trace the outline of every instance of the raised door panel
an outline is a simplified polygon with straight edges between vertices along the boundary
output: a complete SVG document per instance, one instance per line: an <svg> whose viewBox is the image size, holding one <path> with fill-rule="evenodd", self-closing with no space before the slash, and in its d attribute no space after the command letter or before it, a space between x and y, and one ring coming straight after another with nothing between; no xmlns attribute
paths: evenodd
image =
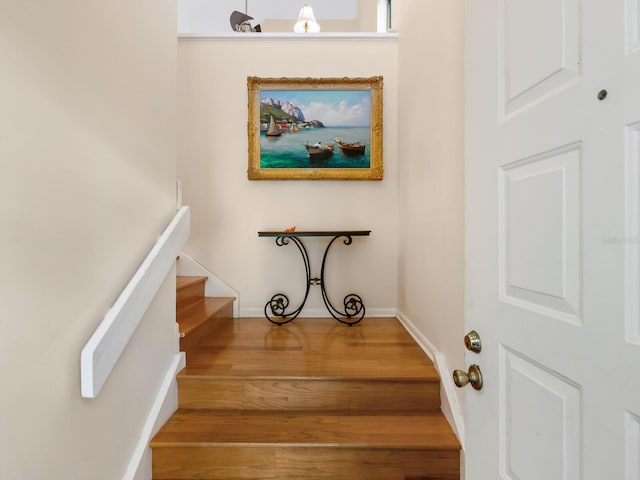
<svg viewBox="0 0 640 480"><path fill-rule="evenodd" d="M579 0L501 0L500 38L502 46L499 61L501 68L501 90L502 116L506 116L536 103L573 83L580 75L580 63Z"/></svg>
<svg viewBox="0 0 640 480"><path fill-rule="evenodd" d="M500 466L502 478L510 480L536 480L547 479L576 480L580 478L581 436L581 391L576 385L521 355L515 353L503 347L500 353L501 389L500 396Z"/></svg>
<svg viewBox="0 0 640 480"><path fill-rule="evenodd" d="M626 209L626 226L625 237L608 237L603 240L612 245L621 244L625 246L625 302L626 334L627 340L640 345L640 236L640 194L639 190L640 184L640 122L627 127L626 135L627 139L626 158L626 193L625 197Z"/></svg>
<svg viewBox="0 0 640 480"><path fill-rule="evenodd" d="M626 442L626 453L625 480L636 480L640 479L640 418L632 413L626 411L625 418Z"/></svg>
<svg viewBox="0 0 640 480"><path fill-rule="evenodd" d="M639 0L625 0L625 38L626 54L629 55L640 49L640 9Z"/></svg>
<svg viewBox="0 0 640 480"><path fill-rule="evenodd" d="M499 218L500 238L500 299L504 301L541 314L576 324L581 324L581 234L580 167L581 151L578 143L506 165L500 171L500 214Z"/></svg>

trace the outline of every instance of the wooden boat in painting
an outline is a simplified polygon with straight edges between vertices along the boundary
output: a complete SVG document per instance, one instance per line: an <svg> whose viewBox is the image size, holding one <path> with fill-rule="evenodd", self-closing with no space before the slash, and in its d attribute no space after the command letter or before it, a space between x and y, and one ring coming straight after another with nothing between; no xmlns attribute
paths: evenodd
<svg viewBox="0 0 640 480"><path fill-rule="evenodd" d="M271 115L269 127L266 133L266 136L270 137L274 137L281 136L282 132L280 131L276 125L274 118Z"/></svg>
<svg viewBox="0 0 640 480"><path fill-rule="evenodd" d="M335 148L333 145L310 145L306 144L305 147L308 153L310 160L323 160L327 159L332 156Z"/></svg>
<svg viewBox="0 0 640 480"><path fill-rule="evenodd" d="M358 142L352 143L348 143L342 142L341 138L336 138L335 142L341 149L343 154L348 155L355 156L364 155L365 151L365 145L362 145Z"/></svg>

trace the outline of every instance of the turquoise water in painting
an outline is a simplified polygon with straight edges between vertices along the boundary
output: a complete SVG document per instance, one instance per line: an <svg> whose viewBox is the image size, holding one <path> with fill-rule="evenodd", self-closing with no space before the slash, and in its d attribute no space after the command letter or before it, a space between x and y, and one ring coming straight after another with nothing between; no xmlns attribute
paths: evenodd
<svg viewBox="0 0 640 480"><path fill-rule="evenodd" d="M326 127L324 128L302 129L298 132L285 133L279 137L266 137L265 132L260 132L260 168L370 168L370 127ZM325 145L333 145L336 137L341 138L344 143L359 143L366 146L365 154L361 156L344 156L337 145L332 156L325 160L310 161L304 144L312 145L319 141Z"/></svg>

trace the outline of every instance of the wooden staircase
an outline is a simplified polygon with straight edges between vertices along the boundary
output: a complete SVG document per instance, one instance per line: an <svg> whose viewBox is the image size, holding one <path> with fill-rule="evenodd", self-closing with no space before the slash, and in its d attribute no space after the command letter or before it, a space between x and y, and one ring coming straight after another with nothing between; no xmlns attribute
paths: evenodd
<svg viewBox="0 0 640 480"><path fill-rule="evenodd" d="M199 479L234 480L262 479L277 480L413 480L459 479L459 444L440 410L439 378L432 364L395 318L368 318L351 328L327 318L318 319L300 318L280 328L263 319L232 319L232 299L204 298L204 278L178 277L177 312L181 335L181 347L187 354L187 366L179 375L179 409L153 439L153 478L157 480Z"/></svg>

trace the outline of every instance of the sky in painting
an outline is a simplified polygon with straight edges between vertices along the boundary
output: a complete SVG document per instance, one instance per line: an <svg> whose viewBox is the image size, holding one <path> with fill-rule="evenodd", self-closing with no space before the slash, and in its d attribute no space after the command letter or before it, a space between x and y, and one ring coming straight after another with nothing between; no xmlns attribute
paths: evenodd
<svg viewBox="0 0 640 480"><path fill-rule="evenodd" d="M318 120L326 126L369 126L371 113L370 98L370 91L366 90L360 91L334 90L296 90L288 91L262 90L260 98L272 98L289 102L301 109L307 121Z"/></svg>

